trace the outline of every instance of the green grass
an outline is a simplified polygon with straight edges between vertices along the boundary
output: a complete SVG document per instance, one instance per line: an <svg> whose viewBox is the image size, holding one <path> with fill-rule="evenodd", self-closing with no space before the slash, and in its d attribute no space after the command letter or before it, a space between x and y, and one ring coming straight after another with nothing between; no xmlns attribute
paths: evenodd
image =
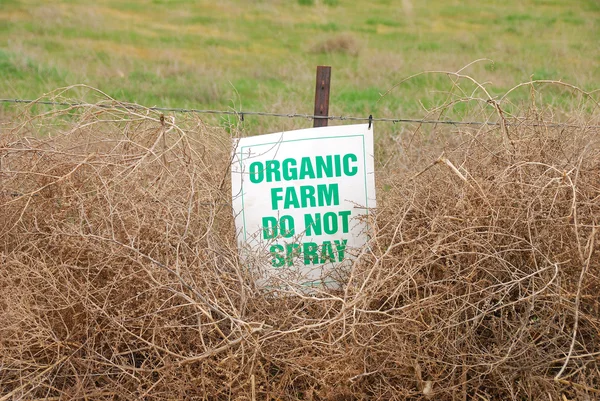
<svg viewBox="0 0 600 401"><path fill-rule="evenodd" d="M518 83L534 79L562 80L589 90L600 87L600 50L596 44L600 31L600 4L596 1L542 0L490 2L468 1L376 1L314 0L245 2L240 0L206 1L163 0L143 1L98 0L92 3L81 0L56 2L50 5L40 1L2 1L0 13L0 98L35 98L58 87L80 83L88 84L122 100L169 107L215 108L307 113L312 113L315 66L332 65L331 113L388 117L421 117L427 114L423 107L432 108L460 93L446 76L422 75L403 83L381 100L380 95L404 78L425 70L456 71L476 59L485 58L494 61L477 63L463 72L486 84L491 94L500 95ZM564 90L551 90L544 100L568 110L578 105L577 100ZM510 98L516 103L530 100L530 89L522 88ZM464 102L454 109L458 117L468 113ZM464 91L470 94L469 84L465 84ZM275 121L267 127L276 129Z"/></svg>

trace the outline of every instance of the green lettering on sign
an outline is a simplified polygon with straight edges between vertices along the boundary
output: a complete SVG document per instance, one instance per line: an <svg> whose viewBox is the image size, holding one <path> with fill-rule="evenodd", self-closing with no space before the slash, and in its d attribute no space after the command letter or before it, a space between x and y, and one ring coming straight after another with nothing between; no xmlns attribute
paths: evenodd
<svg viewBox="0 0 600 401"><path fill-rule="evenodd" d="M291 158L286 158L288 159L284 159L282 163L283 177L285 181L295 180L298 178L296 166L297 164L295 159Z"/></svg>
<svg viewBox="0 0 600 401"><path fill-rule="evenodd" d="M272 210L278 210L278 202L284 199L283 198L279 193L283 192L283 188L271 188L271 204Z"/></svg>
<svg viewBox="0 0 600 401"><path fill-rule="evenodd" d="M342 211L338 212L342 222L342 232L344 233L348 233L349 231L349 216L351 215L351 211L347 210L349 211Z"/></svg>
<svg viewBox="0 0 600 401"><path fill-rule="evenodd" d="M331 178L334 176L334 167L332 161L332 157L333 156L329 155L324 158L321 156L316 156L315 162L317 173L318 178L326 177ZM339 155L336 155L336 158L339 158Z"/></svg>
<svg viewBox="0 0 600 401"><path fill-rule="evenodd" d="M313 179L315 178L315 174L313 166L310 158L308 157L303 157L301 160L301 165L300 170L299 179L304 179L308 178Z"/></svg>
<svg viewBox="0 0 600 401"><path fill-rule="evenodd" d="M251 162L249 169L249 173L250 181L253 183L257 184L262 182L264 178L264 171L263 166L261 162L253 162L252 164Z"/></svg>
<svg viewBox="0 0 600 401"><path fill-rule="evenodd" d="M322 217L321 213L313 213L315 214L308 213L304 215L305 234L308 236L315 236L322 235L324 230L326 234L333 234L339 231L341 226L341 230L344 234L349 232L349 219L351 215L351 211L347 210L346 211L332 212L325 213Z"/></svg>
<svg viewBox="0 0 600 401"><path fill-rule="evenodd" d="M315 242L295 243L290 243L283 245L279 244L275 244L270 247L270 252L273 259L271 263L273 267L293 266L295 259L300 259L304 265L314 265L332 262L341 262L344 260L347 243L347 238L340 240L335 240L334 243L327 241L322 242L321 246Z"/></svg>
<svg viewBox="0 0 600 401"><path fill-rule="evenodd" d="M321 248L321 255L320 262L321 264L329 262L333 262L335 261L335 257L331 242L332 241L324 241Z"/></svg>
<svg viewBox="0 0 600 401"><path fill-rule="evenodd" d="M266 162L266 181L269 182L277 181L281 181L280 170L280 162L277 160L270 160Z"/></svg>
<svg viewBox="0 0 600 401"><path fill-rule="evenodd" d="M315 264L319 264L318 246L316 243L312 242L307 242L303 244L304 258L304 265Z"/></svg>
<svg viewBox="0 0 600 401"><path fill-rule="evenodd" d="M315 187L313 186L301 186L301 200L302 208L311 207L315 207L316 205L315 194Z"/></svg>
<svg viewBox="0 0 600 401"><path fill-rule="evenodd" d="M322 184L317 186L318 200L319 207L324 206L339 205L339 195L338 184L337 183L333 184Z"/></svg>
<svg viewBox="0 0 600 401"><path fill-rule="evenodd" d="M279 244L275 244L270 247L270 251L271 255L273 258L271 262L272 266L276 268L283 267L285 263L284 255L281 253L284 251L284 247Z"/></svg>
<svg viewBox="0 0 600 401"><path fill-rule="evenodd" d="M344 174L347 176L353 176L358 173L358 168L355 166L351 167L349 162L357 162L358 160L357 156L353 154L346 154L343 159L344 170Z"/></svg>
<svg viewBox="0 0 600 401"><path fill-rule="evenodd" d="M293 158L287 158L280 162L279 160L268 160L264 162L257 161L250 163L249 170L250 181L255 184L266 182L278 182L282 180L288 181L321 178L326 178L341 177L342 175L353 176L358 173L358 168L356 165L358 158L355 154L350 153L343 155L314 156L314 160L310 157L304 157L300 159L300 165L298 169L298 161Z"/></svg>
<svg viewBox="0 0 600 401"><path fill-rule="evenodd" d="M287 209L291 207L295 208L299 208L301 206L300 205L297 194L294 187L287 187L286 190L284 205L284 209ZM302 190L303 186L299 188Z"/></svg>
<svg viewBox="0 0 600 401"><path fill-rule="evenodd" d="M271 204L272 210L279 210L281 207L280 203L283 201L282 209L315 207L332 206L339 205L340 200L338 183L332 184L322 184L315 186L304 185L299 187L271 188Z"/></svg>
<svg viewBox="0 0 600 401"><path fill-rule="evenodd" d="M286 244L286 257L288 267L293 265L293 260L294 258L299 256L301 252L300 249L300 245L296 243L292 243L290 244Z"/></svg>
<svg viewBox="0 0 600 401"><path fill-rule="evenodd" d="M305 214L304 218L306 233L307 236L322 235L322 230L321 213L315 213L314 216L311 214Z"/></svg>
<svg viewBox="0 0 600 401"><path fill-rule="evenodd" d="M272 239L277 237L277 228L278 222L277 218L273 217L263 217L262 220L263 235L263 239Z"/></svg>
<svg viewBox="0 0 600 401"><path fill-rule="evenodd" d="M336 248L336 249L338 253L338 261L340 262L344 259L347 240L345 239L341 240L343 241L335 240Z"/></svg>
<svg viewBox="0 0 600 401"><path fill-rule="evenodd" d="M332 212L329 212L324 214L323 219L323 228L325 232L325 233L330 235L335 234L338 230L338 217L336 213Z"/></svg>

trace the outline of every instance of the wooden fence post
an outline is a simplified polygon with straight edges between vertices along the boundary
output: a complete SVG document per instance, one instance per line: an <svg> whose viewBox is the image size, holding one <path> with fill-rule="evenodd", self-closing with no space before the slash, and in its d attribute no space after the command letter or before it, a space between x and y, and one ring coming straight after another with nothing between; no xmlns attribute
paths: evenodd
<svg viewBox="0 0 600 401"><path fill-rule="evenodd" d="M331 70L331 66L317 66L316 81L314 116L328 116L329 100L330 92ZM324 118L314 118L313 127L323 127L328 125L328 119Z"/></svg>

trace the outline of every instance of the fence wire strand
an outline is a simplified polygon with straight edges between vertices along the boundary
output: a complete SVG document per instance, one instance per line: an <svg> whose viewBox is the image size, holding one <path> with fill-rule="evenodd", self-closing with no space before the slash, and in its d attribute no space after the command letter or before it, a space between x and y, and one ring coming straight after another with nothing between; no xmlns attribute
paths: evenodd
<svg viewBox="0 0 600 401"><path fill-rule="evenodd" d="M26 99L13 99L5 98L0 100L0 103L27 104L36 104L54 106L77 107L120 108L132 110L136 110L140 109L161 112L202 114L225 115L235 115L243 121L245 116L251 116L285 118L300 118L313 120L320 119L343 121L352 121L396 123L433 124L484 126L500 126L504 123L497 121L465 121L409 118L395 117L390 118L382 117L337 116L322 116L309 114L295 113L282 113L254 111L219 110L205 109L158 107L146 107L139 105L117 102L113 105L103 104L96 104L81 102L61 102ZM509 126L540 126L556 128L565 127L579 127L575 124L559 123L544 124L540 123L512 122L505 122L504 125ZM600 126L591 126L588 128L600 128Z"/></svg>

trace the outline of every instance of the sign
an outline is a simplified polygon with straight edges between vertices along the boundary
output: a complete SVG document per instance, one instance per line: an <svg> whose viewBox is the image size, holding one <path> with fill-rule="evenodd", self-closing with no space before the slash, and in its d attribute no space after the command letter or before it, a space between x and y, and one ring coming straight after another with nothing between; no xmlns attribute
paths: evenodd
<svg viewBox="0 0 600 401"><path fill-rule="evenodd" d="M232 192L238 243L243 261L259 276L259 284L278 287L287 284L315 287L338 287L352 262L353 255L366 243L368 223L366 217L375 204L374 161L373 154L373 129L365 125L359 125L313 128L237 139L234 143L232 170Z"/></svg>

